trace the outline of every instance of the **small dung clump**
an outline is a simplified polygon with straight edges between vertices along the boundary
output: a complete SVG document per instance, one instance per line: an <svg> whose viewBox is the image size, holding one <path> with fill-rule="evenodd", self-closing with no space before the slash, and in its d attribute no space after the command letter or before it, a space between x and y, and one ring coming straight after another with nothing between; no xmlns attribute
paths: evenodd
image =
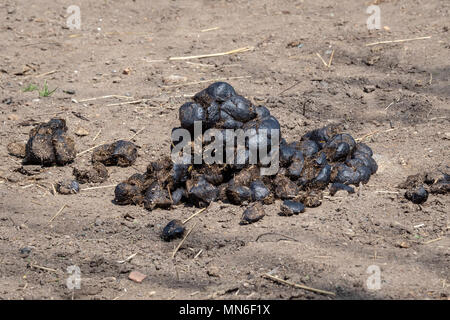
<svg viewBox="0 0 450 320"><path fill-rule="evenodd" d="M47 123L39 124L38 126L32 129L29 134L29 139L26 145L26 151L24 163L31 164L37 164L45 166L49 166L54 164L61 165L67 164L73 161L76 156L75 143L72 137L69 136L67 132L68 128L64 119L52 119Z"/></svg>
<svg viewBox="0 0 450 320"><path fill-rule="evenodd" d="M405 193L405 198L417 204L421 204L427 201L429 194L447 194L450 190L450 175L446 173L442 170L436 170L432 171L408 176L406 180L397 187L401 189L408 189Z"/></svg>
<svg viewBox="0 0 450 320"><path fill-rule="evenodd" d="M61 194L74 194L79 192L79 185L77 181L76 180L66 179L57 184L56 187L57 192Z"/></svg>
<svg viewBox="0 0 450 320"><path fill-rule="evenodd" d="M137 155L137 149L136 145L129 141L119 140L113 143L100 146L95 149L92 154L92 163L100 162L107 166L114 166L127 167L132 165L136 161Z"/></svg>
<svg viewBox="0 0 450 320"><path fill-rule="evenodd" d="M73 174L78 182L83 184L86 183L99 183L103 182L107 180L109 176L109 174L106 167L101 163L97 162L92 165L92 167L86 169L82 169L74 168L73 170Z"/></svg>
<svg viewBox="0 0 450 320"><path fill-rule="evenodd" d="M423 188L425 187L421 186L420 187L406 191L405 196L405 198L416 204L421 204L427 201L428 197L428 192Z"/></svg>
<svg viewBox="0 0 450 320"><path fill-rule="evenodd" d="M256 202L244 210L240 223L241 225L250 224L256 222L260 220L265 216L265 212L263 206L260 202Z"/></svg>
<svg viewBox="0 0 450 320"><path fill-rule="evenodd" d="M171 221L166 225L162 231L161 236L161 238L165 241L170 241L177 238L181 238L184 234L185 230L183 223L179 220L176 220L176 219Z"/></svg>
<svg viewBox="0 0 450 320"><path fill-rule="evenodd" d="M279 215L284 216L291 216L295 214L296 215L300 213L304 212L305 208L303 204L301 202L289 200L285 200L281 205Z"/></svg>

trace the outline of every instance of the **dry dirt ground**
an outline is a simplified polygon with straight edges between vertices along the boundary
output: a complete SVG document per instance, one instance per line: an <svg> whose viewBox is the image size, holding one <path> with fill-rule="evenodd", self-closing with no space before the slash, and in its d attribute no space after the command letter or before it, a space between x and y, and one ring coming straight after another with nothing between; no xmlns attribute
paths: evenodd
<svg viewBox="0 0 450 320"><path fill-rule="evenodd" d="M437 168L449 169L450 143L450 18L450 2L435 0L381 0L381 30L369 32L366 25L368 1L342 0L175 1L157 0L115 1L7 0L0 3L0 125L1 144L0 153L0 299L440 299L447 300L450 294L449 195L433 195L420 207L405 200L397 185L411 174ZM75 138L79 153L103 142L131 138L140 147L137 163L129 168L110 167L110 179L100 186L114 185L136 172L144 172L149 162L169 153L170 129L178 125L178 107L194 93L207 86L211 79L228 79L238 92L256 103L266 105L279 120L286 140L299 139L306 131L337 121L345 123L348 132L372 146L380 169L358 193L324 199L322 206L293 217L278 216L279 202L267 207L263 220L245 227L238 224L244 208L218 202L188 223L195 228L173 260L170 255L180 240L168 243L159 238L160 229L172 218L185 219L198 209L181 205L172 210L147 211L138 206L120 206L113 204L114 187L86 190L70 196L52 194L51 184L72 176L72 167L89 165L90 152L83 153L69 166L27 169L30 175L15 172L22 162L7 153L6 145L13 141L26 142L31 125L57 117L66 119L71 135L82 126L90 135ZM276 277L335 293L336 297L317 294L273 282L260 276L271 270ZM253 50L225 56L170 62L168 57L224 52L248 46ZM73 4L81 8L81 30L71 30L66 27L67 7ZM66 287L67 267L75 265L81 269L81 289L72 291ZM367 288L368 266L379 266L382 285L378 291ZM46 80L50 89L59 88L49 97L39 97L38 91L23 92L32 83L42 88ZM148 275L140 285L127 279L133 269ZM372 42L430 36L421 40L365 46ZM110 94L128 97L87 100ZM328 63L334 49L331 67L326 67L317 53ZM148 99L136 104L113 105L142 99ZM28 255L20 252L24 246L32 250ZM184 77L172 83L172 75ZM64 210L49 223L62 206ZM128 262L117 263L135 254Z"/></svg>

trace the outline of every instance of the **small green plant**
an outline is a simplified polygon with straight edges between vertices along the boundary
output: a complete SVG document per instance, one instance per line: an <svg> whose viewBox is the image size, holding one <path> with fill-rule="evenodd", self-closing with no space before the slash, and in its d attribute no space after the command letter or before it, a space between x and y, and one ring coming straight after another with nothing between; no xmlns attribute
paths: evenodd
<svg viewBox="0 0 450 320"><path fill-rule="evenodd" d="M56 88L51 91L49 91L48 86L46 81L44 81L44 86L42 90L39 90L39 96L42 97L48 97L52 95L57 89L58 88Z"/></svg>
<svg viewBox="0 0 450 320"><path fill-rule="evenodd" d="M28 86L23 89L23 92L31 92L37 90L38 88L37 86L33 84L29 84Z"/></svg>

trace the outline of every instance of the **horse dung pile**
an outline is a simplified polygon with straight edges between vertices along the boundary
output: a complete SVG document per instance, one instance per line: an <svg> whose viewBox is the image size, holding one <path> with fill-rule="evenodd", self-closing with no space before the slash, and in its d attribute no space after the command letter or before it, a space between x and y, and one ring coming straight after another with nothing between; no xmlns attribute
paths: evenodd
<svg viewBox="0 0 450 320"><path fill-rule="evenodd" d="M115 203L123 205L142 205L147 209L164 208L168 209L177 204L184 203L204 207L215 201L220 201L247 206L242 217L241 224L247 224L260 220L264 215L264 204L271 204L277 199L283 200L280 210L280 215L287 216L303 212L305 207L315 207L321 204L324 190L330 185L330 195L340 190L354 192L352 185L366 184L377 169L371 148L363 143L357 143L350 134L342 133L342 125L336 124L306 132L299 141L288 142L282 138L280 124L265 106L254 106L249 100L237 94L232 86L224 82L217 82L193 96L193 101L183 104L179 110L180 127L173 130L171 154L149 164L145 173L136 173L115 187ZM171 221L163 234L163 240L171 240L171 232L177 236L182 234L183 229L179 222ZM235 141L235 136L230 139L230 134L239 130L245 133L244 147ZM205 155L215 157L220 156L227 161L206 164ZM269 166L274 166L266 159L277 162L276 170L267 174ZM191 137L186 142L186 135L177 134L177 129ZM200 128L201 136L195 134L196 126ZM174 161L174 155L184 161ZM198 158L203 156L203 161L198 162ZM184 147L182 157L180 145ZM212 128L214 139L210 137ZM264 149L267 153L261 154Z"/></svg>

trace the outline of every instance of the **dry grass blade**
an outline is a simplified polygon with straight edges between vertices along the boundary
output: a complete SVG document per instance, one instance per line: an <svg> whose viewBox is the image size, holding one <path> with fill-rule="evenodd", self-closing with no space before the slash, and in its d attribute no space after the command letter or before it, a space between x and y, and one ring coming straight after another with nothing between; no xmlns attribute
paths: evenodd
<svg viewBox="0 0 450 320"><path fill-rule="evenodd" d="M193 218L207 209L207 207L206 207L204 208L203 208L193 214L181 223L185 224Z"/></svg>
<svg viewBox="0 0 450 320"><path fill-rule="evenodd" d="M204 58L221 56L233 54L240 53L248 51L253 50L253 47L244 47L225 52L208 54L199 55L191 56L175 57L171 57L168 59L169 61L180 60L184 60L197 59Z"/></svg>
<svg viewBox="0 0 450 320"><path fill-rule="evenodd" d="M122 264L129 261L135 257L138 253L137 252L131 255L125 259L123 260L117 261L117 263Z"/></svg>
<svg viewBox="0 0 450 320"><path fill-rule="evenodd" d="M58 270L50 268L37 265L31 264L30 266L31 268L35 268L47 271L54 272L58 272Z"/></svg>
<svg viewBox="0 0 450 320"><path fill-rule="evenodd" d="M113 98L122 99L133 99L133 97L124 96L118 95L105 95L107 96L103 96L91 98L80 100L77 102L85 102L98 100L103 99Z"/></svg>
<svg viewBox="0 0 450 320"><path fill-rule="evenodd" d="M365 136L363 136L359 138L355 139L358 142L360 142L369 137L374 135L378 133L384 132L385 133L395 130L395 128L391 128L393 129L384 130L386 131L376 130L374 131L364 135Z"/></svg>
<svg viewBox="0 0 450 320"><path fill-rule="evenodd" d="M173 252L172 257L173 258L174 258L176 254L183 244L187 238L191 233L194 229L196 227L197 223L195 223L193 227L187 232L185 236L179 244L175 249Z"/></svg>
<svg viewBox="0 0 450 320"><path fill-rule="evenodd" d="M322 57L317 51L316 54L327 68L330 67L328 65Z"/></svg>
<svg viewBox="0 0 450 320"><path fill-rule="evenodd" d="M261 275L264 277L274 281L277 282L287 285L313 292L321 294L335 296L336 294L332 292L327 291L314 288L298 284L288 281L284 280L266 273L266 274Z"/></svg>
<svg viewBox="0 0 450 320"><path fill-rule="evenodd" d="M142 128L136 132L133 136L131 136L129 140L131 141L132 140L146 128L144 127Z"/></svg>
<svg viewBox="0 0 450 320"><path fill-rule="evenodd" d="M214 27L212 28L204 29L199 32L206 32L220 29L220 27Z"/></svg>
<svg viewBox="0 0 450 320"><path fill-rule="evenodd" d="M429 39L432 37L430 36L424 36L426 37L421 37L406 39L390 40L386 41L382 41L366 44L366 46L372 46L380 44L394 43L398 43L412 41L418 40Z"/></svg>
<svg viewBox="0 0 450 320"><path fill-rule="evenodd" d="M424 244L428 244L438 241L443 239L440 237L435 239L434 239L424 242Z"/></svg>
<svg viewBox="0 0 450 320"><path fill-rule="evenodd" d="M67 205L68 204L64 204L56 214L50 219L48 223L51 223L55 218L61 214L65 207L66 209Z"/></svg>
<svg viewBox="0 0 450 320"><path fill-rule="evenodd" d="M104 186L90 187L79 190L82 191L93 190L107 188L116 187L116 183L115 185L108 185Z"/></svg>
<svg viewBox="0 0 450 320"><path fill-rule="evenodd" d="M57 70L53 70L39 75L34 76L37 78L43 77L44 76L53 74L57 72Z"/></svg>
<svg viewBox="0 0 450 320"><path fill-rule="evenodd" d="M93 139L92 141L94 142L98 137L100 134L102 130L103 129L100 129Z"/></svg>
<svg viewBox="0 0 450 320"><path fill-rule="evenodd" d="M138 100L131 101L119 103L108 104L106 105L107 107L114 106L119 106L123 105L132 104L144 103L150 100L151 99L142 99Z"/></svg>
<svg viewBox="0 0 450 320"><path fill-rule="evenodd" d="M77 157L83 154L93 150L98 147L104 144L104 142L102 142L102 143L92 147L79 153L76 155Z"/></svg>
<svg viewBox="0 0 450 320"><path fill-rule="evenodd" d="M334 56L335 50L334 48L333 50L330 57L328 64L328 68L332 67L331 66L332 61Z"/></svg>

